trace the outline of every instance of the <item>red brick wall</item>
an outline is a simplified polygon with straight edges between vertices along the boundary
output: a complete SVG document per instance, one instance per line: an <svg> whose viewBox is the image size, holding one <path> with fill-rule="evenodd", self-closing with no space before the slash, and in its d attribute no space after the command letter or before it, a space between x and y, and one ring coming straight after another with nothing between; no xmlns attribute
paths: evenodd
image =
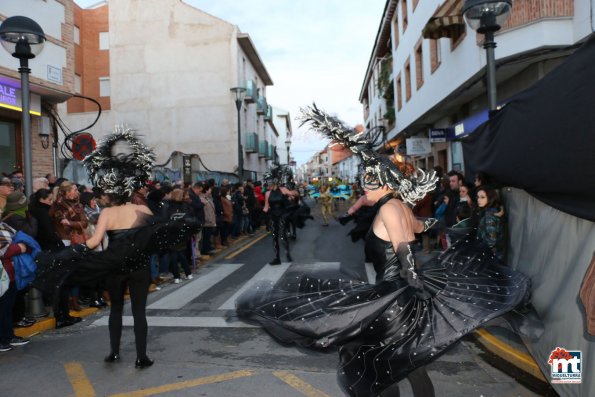
<svg viewBox="0 0 595 397"><path fill-rule="evenodd" d="M503 27L503 29L507 29L524 25L544 18L567 17L574 16L574 0L514 0L510 17Z"/></svg>
<svg viewBox="0 0 595 397"><path fill-rule="evenodd" d="M103 110L109 110L111 107L110 97L100 97L99 82L99 77L109 77L109 50L99 50L99 32L109 32L109 9L107 5L94 9L82 9L75 5L74 16L74 24L78 26L80 30L80 45L75 45L74 57L75 61L75 73L81 75L81 94L96 99L101 105ZM67 104L69 113L96 111L97 107L93 102L79 98L71 98Z"/></svg>

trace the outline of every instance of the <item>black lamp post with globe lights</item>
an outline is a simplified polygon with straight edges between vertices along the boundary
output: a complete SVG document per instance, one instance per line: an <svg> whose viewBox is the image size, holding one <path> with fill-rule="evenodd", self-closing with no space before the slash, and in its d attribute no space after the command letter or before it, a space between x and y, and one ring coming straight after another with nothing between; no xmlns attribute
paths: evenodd
<svg viewBox="0 0 595 397"><path fill-rule="evenodd" d="M495 53L496 43L494 40L494 33L500 29L502 24L509 18L512 5L512 0L465 0L463 8L463 14L467 23L472 29L485 36L483 47L486 51L486 74L488 98L488 105L490 116L496 111L497 107L496 73L495 60Z"/></svg>
<svg viewBox="0 0 595 397"><path fill-rule="evenodd" d="M21 76L22 127L23 135L24 159L25 189L28 198L32 193L32 160L31 137L30 102L29 79L29 75L31 71L28 64L29 60L34 58L42 51L46 38L41 26L31 19L23 16L14 16L6 19L0 25L0 41L3 47L14 57L20 59L20 66L18 70Z"/></svg>
<svg viewBox="0 0 595 397"><path fill-rule="evenodd" d="M23 16L15 16L5 19L0 25L0 42L7 52L20 60L20 67L18 68L21 78L22 135L23 139L25 190L27 197L31 197L33 177L32 173L31 120L29 112L30 106L29 75L32 71L29 67L29 59L32 59L42 51L46 38L41 26L31 19ZM29 291L29 315L35 317L42 317L47 315L43 302L41 292L32 287Z"/></svg>
<svg viewBox="0 0 595 397"><path fill-rule="evenodd" d="M241 131L240 112L246 90L246 88L242 87L234 87L229 90L235 94L235 102L237 110L238 148L238 174L239 182L242 183L243 181L243 150L241 142Z"/></svg>

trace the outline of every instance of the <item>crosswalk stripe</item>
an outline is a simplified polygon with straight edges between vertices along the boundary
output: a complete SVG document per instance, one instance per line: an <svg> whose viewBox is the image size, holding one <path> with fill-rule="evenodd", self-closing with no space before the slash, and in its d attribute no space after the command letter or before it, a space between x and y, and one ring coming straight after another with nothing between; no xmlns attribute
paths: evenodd
<svg viewBox="0 0 595 397"><path fill-rule="evenodd" d="M233 295L224 303L217 309L222 310L230 310L235 308L235 302L238 296L251 287L260 280L266 280L270 281L274 283L281 278L282 275L286 272L290 265L290 263L283 263L279 265L272 266L268 264L266 265L249 280Z"/></svg>
<svg viewBox="0 0 595 397"><path fill-rule="evenodd" d="M148 316L147 320L149 327L177 327L200 328L259 328L259 326L253 325L239 321L229 321L223 317L176 317ZM93 322L93 326L108 326L109 316L104 316ZM123 325L128 327L133 326L134 321L132 316L123 316Z"/></svg>
<svg viewBox="0 0 595 397"><path fill-rule="evenodd" d="M206 274L202 274L182 287L153 303L146 308L148 309L164 309L171 310L180 309L214 285L243 266L243 264L223 264Z"/></svg>
<svg viewBox="0 0 595 397"><path fill-rule="evenodd" d="M375 284L376 278L376 273L372 263L368 262L366 262L365 265L366 273L369 285L370 284Z"/></svg>

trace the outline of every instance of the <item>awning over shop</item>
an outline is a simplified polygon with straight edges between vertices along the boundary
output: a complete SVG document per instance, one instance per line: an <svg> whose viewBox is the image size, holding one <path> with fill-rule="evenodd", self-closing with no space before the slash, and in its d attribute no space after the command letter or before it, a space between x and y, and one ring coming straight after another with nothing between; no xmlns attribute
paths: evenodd
<svg viewBox="0 0 595 397"><path fill-rule="evenodd" d="M422 32L424 38L429 39L438 39L446 37L454 37L463 33L465 28L465 22L462 14L462 10L464 2L463 0L446 0L436 11L426 24Z"/></svg>

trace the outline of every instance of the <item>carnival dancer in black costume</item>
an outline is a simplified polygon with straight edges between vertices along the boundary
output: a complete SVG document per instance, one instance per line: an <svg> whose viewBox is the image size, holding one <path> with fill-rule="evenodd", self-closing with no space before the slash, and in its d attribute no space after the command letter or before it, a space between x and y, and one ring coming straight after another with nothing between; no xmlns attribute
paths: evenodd
<svg viewBox="0 0 595 397"><path fill-rule="evenodd" d="M164 223L155 223L149 207L129 203L133 193L149 179L154 157L153 152L135 137L131 130L118 126L115 133L102 140L95 151L84 159L84 164L94 185L102 189L110 199L111 207L104 208L99 217L94 234L85 244L79 244L56 253L45 252L37 256L38 271L34 286L42 290L56 295L62 285L75 285L95 287L99 284L105 284L110 292L111 306L109 321L110 343L111 351L104 361L115 362L120 360L120 344L125 285L129 286L133 318L137 357L135 365L138 369L152 366L153 362L146 354L148 330L145 309L150 281L149 255L158 251L168 249L189 238L196 229L191 221L175 221ZM109 239L109 248L100 252L90 252L102 242L106 232ZM117 144L128 144L131 154L113 153Z"/></svg>
<svg viewBox="0 0 595 397"><path fill-rule="evenodd" d="M238 314L243 318L258 322L279 341L319 349L335 346L339 348L340 366L338 374L341 387L350 396L398 395L398 382L407 377L416 379L413 383L415 395L433 395L433 387L423 387L428 378L422 368L463 336L487 321L508 312L526 301L531 281L522 274L500 265L489 249L478 240L470 238L460 240L437 258L418 267L409 243L414 240L414 233L429 228L433 221L419 222L405 203L413 203L435 188L435 176L418 171L405 176L391 160L375 153L369 142L347 128L338 120L314 107L302 110L304 121L360 156L364 165L364 181L369 195L378 200L379 210L365 246L379 275L376 284L347 279L325 279L314 274L281 278L275 286L266 281L239 297L236 304Z"/></svg>
<svg viewBox="0 0 595 397"><path fill-rule="evenodd" d="M268 264L273 265L281 265L280 252L280 239L284 243L287 261L291 262L290 246L288 236L288 223L287 218L289 214L290 203L288 198L292 193L280 184L291 178L291 170L282 165L280 165L272 168L263 178L269 183L269 189L265 195L265 204L263 210L269 217L270 227L273 239L273 245L275 253L275 258Z"/></svg>

